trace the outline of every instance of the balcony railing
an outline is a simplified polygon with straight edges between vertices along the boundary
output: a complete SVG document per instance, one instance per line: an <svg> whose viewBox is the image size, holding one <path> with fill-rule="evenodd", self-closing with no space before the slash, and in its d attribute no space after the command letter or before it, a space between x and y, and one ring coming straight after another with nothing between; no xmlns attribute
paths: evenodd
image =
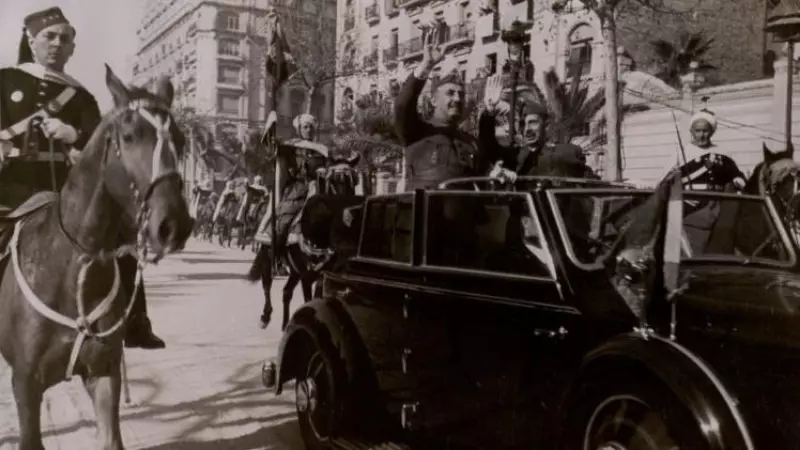
<svg viewBox="0 0 800 450"><path fill-rule="evenodd" d="M379 8L377 2L365 8L365 18L368 24L373 24L379 22L380 20Z"/></svg>
<svg viewBox="0 0 800 450"><path fill-rule="evenodd" d="M421 5L431 0L398 0L398 7L403 8L409 8Z"/></svg>
<svg viewBox="0 0 800 450"><path fill-rule="evenodd" d="M399 55L399 46L394 46L383 51L383 61L385 66L389 66L397 64L397 60Z"/></svg>
<svg viewBox="0 0 800 450"><path fill-rule="evenodd" d="M378 61L378 51L374 51L364 57L363 62L363 67L368 70L373 69L377 69Z"/></svg>
<svg viewBox="0 0 800 450"><path fill-rule="evenodd" d="M475 26L473 22L463 22L458 24L449 26L446 35L445 45L449 46L467 43L474 41L475 37Z"/></svg>
<svg viewBox="0 0 800 450"><path fill-rule="evenodd" d="M404 42L400 44L399 49L399 53L398 57L403 60L405 60L416 57L422 55L423 46L423 42L421 37L415 37Z"/></svg>

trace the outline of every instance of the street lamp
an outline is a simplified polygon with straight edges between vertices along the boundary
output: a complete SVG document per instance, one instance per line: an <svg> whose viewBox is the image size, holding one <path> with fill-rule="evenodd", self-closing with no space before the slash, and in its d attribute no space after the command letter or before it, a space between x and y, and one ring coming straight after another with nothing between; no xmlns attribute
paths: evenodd
<svg viewBox="0 0 800 450"><path fill-rule="evenodd" d="M770 11L769 16L766 21L765 31L773 34L775 40L787 43L787 87L785 133L785 138L787 147L791 145L793 90L793 74L794 44L800 37L800 0L779 0L779 3Z"/></svg>
<svg viewBox="0 0 800 450"><path fill-rule="evenodd" d="M509 132L510 138L512 143L516 142L516 134L517 110L516 106L517 94L517 85L519 81L519 74L520 70L523 66L524 50L524 45L527 39L526 30L528 27L523 23L515 19L511 24L509 29L502 32L501 37L502 41L507 44L508 54L508 67L512 74L512 79L510 109L511 113Z"/></svg>

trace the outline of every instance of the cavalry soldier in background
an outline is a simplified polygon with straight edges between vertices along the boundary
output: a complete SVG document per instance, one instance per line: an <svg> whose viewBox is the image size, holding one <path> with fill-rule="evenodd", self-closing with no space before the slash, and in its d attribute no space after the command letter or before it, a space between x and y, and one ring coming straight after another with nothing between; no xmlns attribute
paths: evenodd
<svg viewBox="0 0 800 450"><path fill-rule="evenodd" d="M745 177L733 159L726 155L719 153L719 148L710 141L717 128L717 120L714 113L706 109L702 109L691 117L690 130L691 140L690 144L681 147L676 160L671 160L665 174L676 167L680 168L684 186L689 189L700 190L743 190L746 182Z"/></svg>
<svg viewBox="0 0 800 450"><path fill-rule="evenodd" d="M212 192L212 189L209 181L193 186L192 193L193 198L192 203L191 210L190 210L192 217L196 219L198 216L198 212L202 203L203 203L208 199Z"/></svg>
<svg viewBox="0 0 800 450"><path fill-rule="evenodd" d="M76 31L59 8L54 7L30 14L25 18L17 66L0 69L0 205L15 209L36 192L52 190L60 191L66 181L70 165L75 162L102 118L95 98L75 79L64 73L64 68L74 52ZM140 286L126 328L125 343L126 347L159 348L165 343L153 334L147 314L144 287ZM128 256L119 259L122 284L128 293L132 293L137 263L134 257ZM51 176L51 164L55 177Z"/></svg>
<svg viewBox="0 0 800 450"><path fill-rule="evenodd" d="M235 191L235 186L233 180L227 180L224 189L220 194L212 219L213 223L216 223L220 215L225 209L229 207L237 201L237 197Z"/></svg>

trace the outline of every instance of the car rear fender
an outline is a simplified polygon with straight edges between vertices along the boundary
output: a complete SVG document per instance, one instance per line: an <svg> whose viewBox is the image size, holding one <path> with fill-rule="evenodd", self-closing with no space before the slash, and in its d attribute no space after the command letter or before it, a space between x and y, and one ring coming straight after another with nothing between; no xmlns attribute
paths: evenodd
<svg viewBox="0 0 800 450"><path fill-rule="evenodd" d="M277 357L276 394L280 394L285 382L297 377L300 371L305 343L310 341L315 347L325 353L326 358L332 365L341 387L350 386L357 373L358 351L361 345L353 324L345 309L337 301L329 299L315 299L305 304L294 313L281 340Z"/></svg>
<svg viewBox="0 0 800 450"><path fill-rule="evenodd" d="M585 357L577 380L572 389L590 382L599 371L612 371L621 377L632 376L643 371L659 380L694 416L711 448L752 450L754 446L746 424L739 410L737 401L732 392L727 389L711 367L697 355L676 341L653 335L645 337L637 332L616 337L593 350Z"/></svg>

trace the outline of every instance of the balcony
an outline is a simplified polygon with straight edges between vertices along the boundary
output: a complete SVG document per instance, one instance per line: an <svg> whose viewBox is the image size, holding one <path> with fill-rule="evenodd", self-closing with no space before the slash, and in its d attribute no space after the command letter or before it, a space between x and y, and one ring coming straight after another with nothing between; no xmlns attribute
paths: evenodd
<svg viewBox="0 0 800 450"><path fill-rule="evenodd" d="M475 25L471 22L463 22L458 24L449 26L446 35L446 39L444 43L445 47L447 48L459 45L471 44L475 38Z"/></svg>
<svg viewBox="0 0 800 450"><path fill-rule="evenodd" d="M380 14L378 5L379 4L375 3L365 8L365 16L366 22L370 25L374 25L380 21Z"/></svg>
<svg viewBox="0 0 800 450"><path fill-rule="evenodd" d="M431 0L397 0L398 6L400 8L406 8L406 9L415 7L420 6L430 1Z"/></svg>
<svg viewBox="0 0 800 450"><path fill-rule="evenodd" d="M395 46L395 47L384 49L383 54L383 59L384 65L388 67L394 66L398 63L399 50L399 46Z"/></svg>
<svg viewBox="0 0 800 450"><path fill-rule="evenodd" d="M378 51L373 51L364 57L363 62L363 69L370 71L377 70L378 66Z"/></svg>
<svg viewBox="0 0 800 450"><path fill-rule="evenodd" d="M399 53L398 55L399 59L405 61L417 57L421 57L423 48L423 42L421 37L415 37L400 44L399 49Z"/></svg>
<svg viewBox="0 0 800 450"><path fill-rule="evenodd" d="M347 31L353 29L355 25L355 19L353 15L352 14L347 16L346 15L344 22L344 30Z"/></svg>

